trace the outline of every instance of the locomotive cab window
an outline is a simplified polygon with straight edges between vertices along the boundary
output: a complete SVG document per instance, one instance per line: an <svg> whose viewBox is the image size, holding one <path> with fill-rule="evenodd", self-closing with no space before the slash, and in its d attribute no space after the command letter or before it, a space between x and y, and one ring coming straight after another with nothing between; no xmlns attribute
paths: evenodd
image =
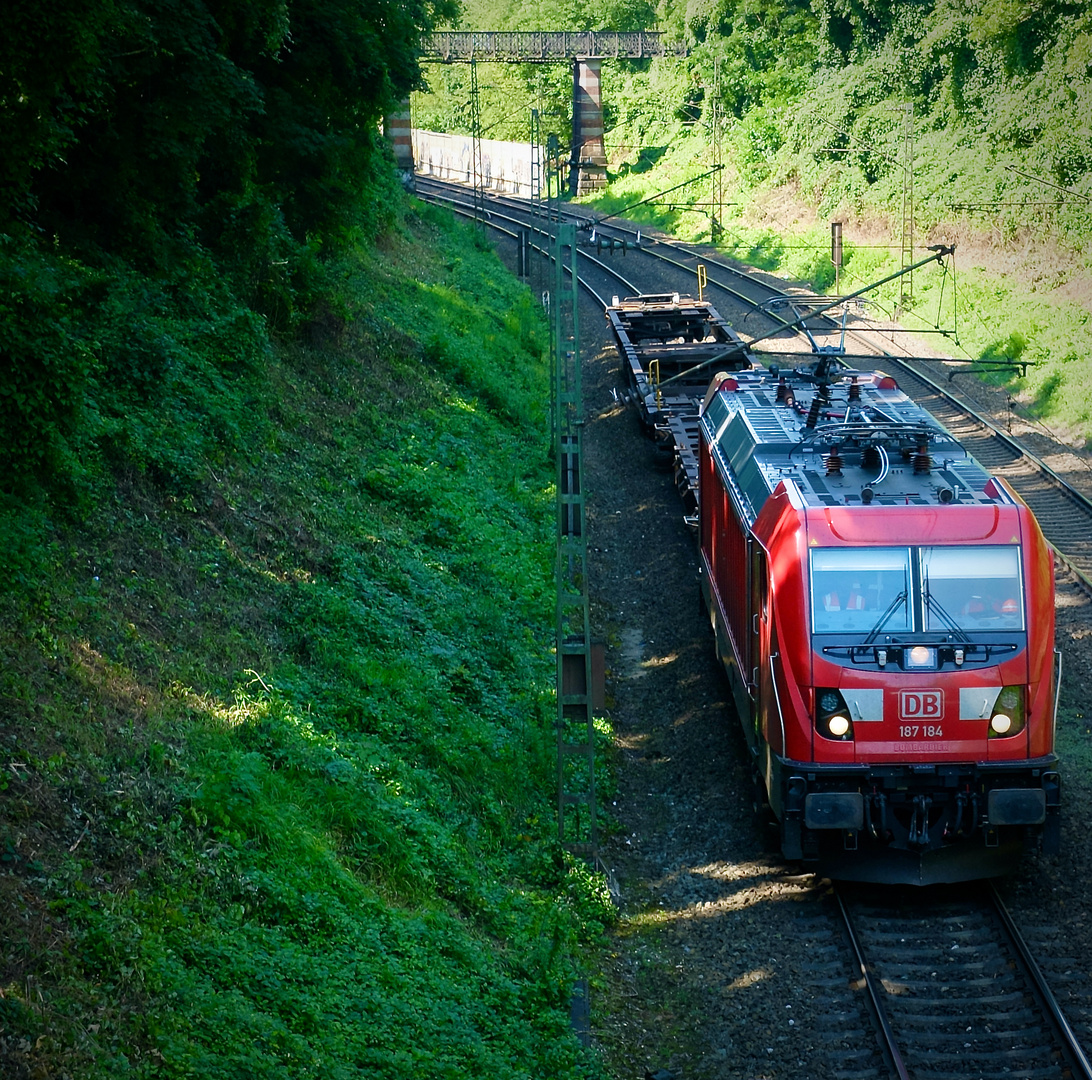
<svg viewBox="0 0 1092 1080"><path fill-rule="evenodd" d="M1019 548L994 546L925 547L920 549L924 626L929 631L945 631L956 625L963 629L1024 629L1024 605Z"/></svg>
<svg viewBox="0 0 1092 1080"><path fill-rule="evenodd" d="M913 548L818 548L811 551L811 588L812 628L815 633L887 634L909 632L943 636L976 631L1023 631L1025 627L1025 605L1019 547L996 544Z"/></svg>
<svg viewBox="0 0 1092 1080"><path fill-rule="evenodd" d="M811 551L811 599L813 632L820 633L870 632L880 624L884 632L909 631L912 626L912 610L910 600L910 554L908 548L818 548Z"/></svg>

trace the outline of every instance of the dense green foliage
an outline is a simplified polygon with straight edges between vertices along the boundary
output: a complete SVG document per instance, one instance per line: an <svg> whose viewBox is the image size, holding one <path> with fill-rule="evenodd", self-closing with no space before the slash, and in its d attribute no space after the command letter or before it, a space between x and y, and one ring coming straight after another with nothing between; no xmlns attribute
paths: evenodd
<svg viewBox="0 0 1092 1080"><path fill-rule="evenodd" d="M916 274L908 311L905 288L894 286L876 297L889 317L899 305L905 324L949 334L939 347L971 359L1032 361L1027 377L1002 376L1026 408L1078 443L1092 437L1092 341L1086 298L1092 235L1092 11L1070 0L663 0L653 12L644 0L582 9L512 0L506 6L467 3L461 25L467 28L655 28L690 45L686 60L604 62L602 94L611 187L596 205L611 212L690 180L695 183L670 195L671 210L651 201L636 214L696 239L711 238L710 202L720 205L721 245L735 256L826 289L834 286L826 221L838 220L879 248L848 240L842 281L856 289L899 268L905 239L919 256L928 243L988 246L1029 264L1022 277L999 273L1000 265L958 266L957 278ZM572 86L566 65L480 66L482 122L490 135L526 140L529 110L538 107L544 129L568 144ZM469 87L465 69L454 66L430 77L437 92L415 95L417 123L469 131ZM714 142L723 168L719 185L700 177L714 166ZM913 229L904 232L904 213L913 215Z"/></svg>
<svg viewBox="0 0 1092 1080"><path fill-rule="evenodd" d="M440 212L419 211L373 255L347 255L330 268L341 315L321 341L271 349L261 371L218 386L223 415L252 413L233 452L203 458L203 481L176 490L129 471L80 525L42 530L21 589L5 589L0 607L0 736L5 766L0 783L0 1070L5 1076L310 1077L572 1077L589 1075L567 1017L575 948L594 942L612 908L600 885L559 850L553 813L552 506L542 316L529 294ZM210 405L201 386L173 403L183 428ZM16 522L2 518L5 549Z"/></svg>
<svg viewBox="0 0 1092 1080"><path fill-rule="evenodd" d="M795 182L824 210L845 206L900 209L906 108L913 107L917 205L926 226L953 214L953 204L980 204L1011 225L1029 222L1028 205L1014 211L1008 204L1053 202L1048 221L1078 248L1086 235L1085 200L1057 200L1049 183L1092 197L1092 12L1071 0L1018 0L853 2L844 0L663 0L656 11L644 0L569 7L512 0L504 6L467 3L460 27L502 29L655 28L690 45L688 59L605 65L604 113L622 164L638 149L654 151L693 123L708 134L714 115L723 123L734 167L748 183ZM548 80L535 65L489 65L482 93L483 124L526 138L527 115L508 121L508 114L534 106L563 122L571 110L569 75ZM464 130L469 117L454 97L419 95L419 118ZM522 77L523 93L512 91Z"/></svg>
<svg viewBox="0 0 1092 1080"><path fill-rule="evenodd" d="M568 1023L576 951L594 943L613 910L599 882L558 847L553 803L552 506L541 310L478 241L443 215L407 206L376 122L421 79L415 58L421 33L455 11L449 0L177 0L66 0L45 6L18 0L6 7L0 63L0 681L0 1073L5 1077L271 1077L584 1077L594 1072Z"/></svg>
<svg viewBox="0 0 1092 1080"><path fill-rule="evenodd" d="M422 30L455 10L449 0L385 0L362 7L344 0L188 0L166 5L137 0L77 1L47 5L18 0L6 6L0 61L0 367L0 467L7 490L45 479L82 486L98 458L129 462L173 479L191 478L203 467L171 446L172 406L180 385L201 384L209 395L209 410L191 415L197 439L230 451L245 417L222 414L223 383L246 377L263 363L267 329L290 331L311 318L324 286L319 255L343 250L355 235L381 229L397 197L376 124L384 109L419 82L416 51Z"/></svg>

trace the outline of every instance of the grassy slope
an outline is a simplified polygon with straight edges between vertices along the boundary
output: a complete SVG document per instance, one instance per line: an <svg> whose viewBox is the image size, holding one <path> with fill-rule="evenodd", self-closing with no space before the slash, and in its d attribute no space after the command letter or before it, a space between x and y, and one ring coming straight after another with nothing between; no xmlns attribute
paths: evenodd
<svg viewBox="0 0 1092 1080"><path fill-rule="evenodd" d="M0 596L0 1072L6 1077L486 1077L585 1076L567 1014L573 951L595 936L610 906L585 871L568 863L552 840L552 478L545 427L544 327L528 293L439 213L420 208L400 235L342 265L340 308L315 346L278 349L253 406L266 414L244 452L209 470L205 486L174 497L130 477L80 525L56 526L44 536L45 568L32 590Z"/></svg>

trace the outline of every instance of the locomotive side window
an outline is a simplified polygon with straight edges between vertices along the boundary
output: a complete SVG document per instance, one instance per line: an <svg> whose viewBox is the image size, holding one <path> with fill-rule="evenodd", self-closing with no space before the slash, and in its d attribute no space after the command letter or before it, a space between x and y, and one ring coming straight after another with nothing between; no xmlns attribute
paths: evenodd
<svg viewBox="0 0 1092 1080"><path fill-rule="evenodd" d="M953 623L964 629L1024 629L1024 607L1019 548L994 546L924 547L920 551L925 630L950 630Z"/></svg>
<svg viewBox="0 0 1092 1080"><path fill-rule="evenodd" d="M885 632L910 630L912 614L910 600L910 561L908 548L855 548L818 548L811 551L811 598L813 631L817 633L870 632L880 624Z"/></svg>

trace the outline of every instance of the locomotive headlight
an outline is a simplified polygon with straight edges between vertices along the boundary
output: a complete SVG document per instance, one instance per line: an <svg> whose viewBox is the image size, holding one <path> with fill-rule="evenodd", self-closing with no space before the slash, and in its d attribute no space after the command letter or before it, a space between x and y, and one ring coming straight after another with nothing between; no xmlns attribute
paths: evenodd
<svg viewBox="0 0 1092 1080"><path fill-rule="evenodd" d="M827 727L831 735L840 738L844 737L850 729L850 722L848 717L840 714L836 714L828 718L827 723Z"/></svg>
<svg viewBox="0 0 1092 1080"><path fill-rule="evenodd" d="M834 688L816 688L816 729L819 734L826 738L842 741L849 741L853 739L853 730L848 707L841 692Z"/></svg>
<svg viewBox="0 0 1092 1080"><path fill-rule="evenodd" d="M937 663L937 651L935 647L922 646L911 647L904 655L904 663L906 667L918 669L927 668L935 668Z"/></svg>
<svg viewBox="0 0 1092 1080"><path fill-rule="evenodd" d="M1013 685L1003 687L997 696L990 719L988 737L1008 737L1019 733L1026 726L1025 710L1024 687Z"/></svg>

